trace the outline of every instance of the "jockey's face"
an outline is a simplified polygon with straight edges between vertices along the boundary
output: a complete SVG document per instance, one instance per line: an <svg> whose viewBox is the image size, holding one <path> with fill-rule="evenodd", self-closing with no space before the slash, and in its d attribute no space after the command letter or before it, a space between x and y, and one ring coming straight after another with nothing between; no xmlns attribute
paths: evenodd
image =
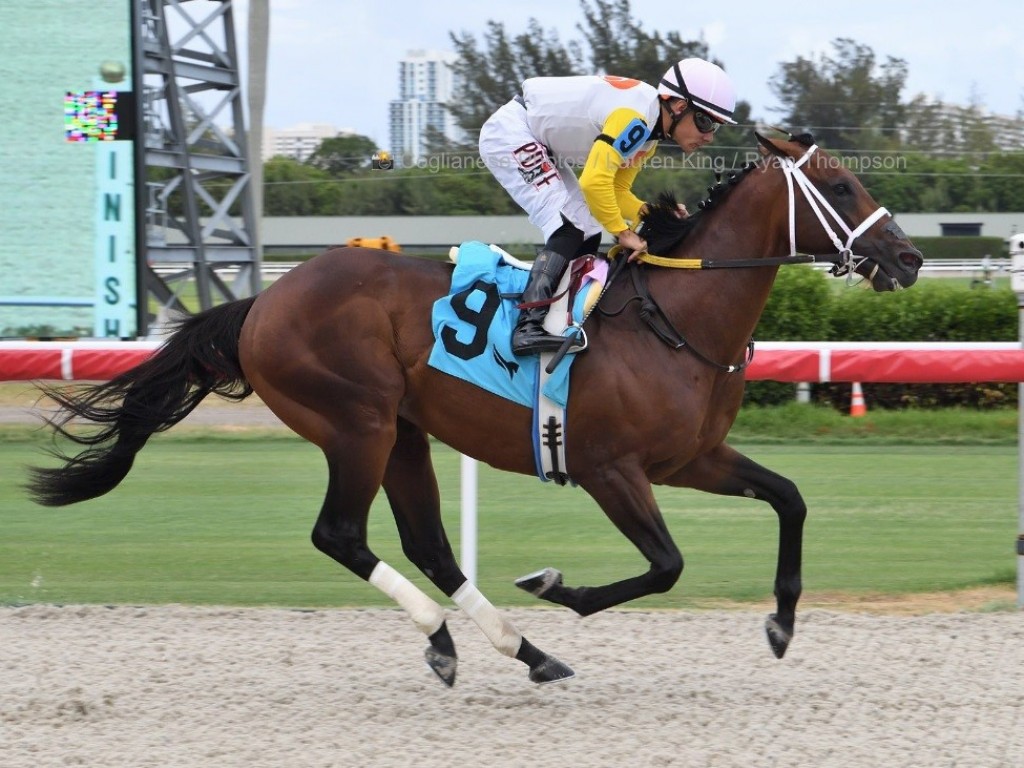
<svg viewBox="0 0 1024 768"><path fill-rule="evenodd" d="M682 115L670 137L685 153L689 154L712 142L716 131L721 124L709 115L695 108L687 109L687 101L680 99L672 104L670 110L666 110L662 116L666 133L669 131L674 118Z"/></svg>

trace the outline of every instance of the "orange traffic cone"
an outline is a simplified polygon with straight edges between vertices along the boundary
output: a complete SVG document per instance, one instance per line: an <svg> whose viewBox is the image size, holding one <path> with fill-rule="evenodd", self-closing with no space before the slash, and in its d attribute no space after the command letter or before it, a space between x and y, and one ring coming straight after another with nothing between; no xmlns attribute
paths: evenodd
<svg viewBox="0 0 1024 768"><path fill-rule="evenodd" d="M865 415L867 410L861 385L858 381L852 384L852 390L850 412L850 417L861 417Z"/></svg>

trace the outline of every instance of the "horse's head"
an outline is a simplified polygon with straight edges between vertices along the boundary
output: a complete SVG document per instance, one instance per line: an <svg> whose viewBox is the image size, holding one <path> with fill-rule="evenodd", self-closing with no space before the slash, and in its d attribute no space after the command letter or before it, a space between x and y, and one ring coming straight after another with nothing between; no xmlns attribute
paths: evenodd
<svg viewBox="0 0 1024 768"><path fill-rule="evenodd" d="M772 139L757 133L767 168L778 167L786 178L789 201L788 227L791 252L799 251L812 254L839 253L836 274L855 272L869 279L875 291L886 291L909 287L916 282L923 258L888 212L874 201L857 178L840 160L817 147L809 135L792 137L788 140Z"/></svg>

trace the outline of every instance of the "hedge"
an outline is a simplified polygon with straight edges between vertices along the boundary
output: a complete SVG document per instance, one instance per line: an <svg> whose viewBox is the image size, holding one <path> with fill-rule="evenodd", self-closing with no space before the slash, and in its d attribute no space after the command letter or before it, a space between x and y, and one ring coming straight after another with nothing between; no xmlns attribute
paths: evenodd
<svg viewBox="0 0 1024 768"><path fill-rule="evenodd" d="M781 341L1016 341L1018 337L1018 313L1015 293L1008 288L973 289L937 280L923 281L909 290L892 293L877 293L865 287L832 291L829 281L834 279L808 266L780 268L775 286L755 333L755 339ZM1017 405L1017 384L983 383L957 385L903 385L865 383L864 394L873 407L886 408L960 406L982 408ZM794 385L775 382L749 382L745 401L764 405L788 402L794 397ZM851 389L848 383L834 384L812 384L811 395L813 401L848 409Z"/></svg>

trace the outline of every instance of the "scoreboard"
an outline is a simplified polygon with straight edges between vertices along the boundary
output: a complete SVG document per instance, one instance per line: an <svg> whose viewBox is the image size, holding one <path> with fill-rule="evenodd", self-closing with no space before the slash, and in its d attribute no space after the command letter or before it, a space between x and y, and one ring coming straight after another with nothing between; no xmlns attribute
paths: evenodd
<svg viewBox="0 0 1024 768"><path fill-rule="evenodd" d="M135 100L133 91L101 90L91 90L79 92L67 92L64 101L64 126L66 141L77 142L129 140L135 139Z"/></svg>

